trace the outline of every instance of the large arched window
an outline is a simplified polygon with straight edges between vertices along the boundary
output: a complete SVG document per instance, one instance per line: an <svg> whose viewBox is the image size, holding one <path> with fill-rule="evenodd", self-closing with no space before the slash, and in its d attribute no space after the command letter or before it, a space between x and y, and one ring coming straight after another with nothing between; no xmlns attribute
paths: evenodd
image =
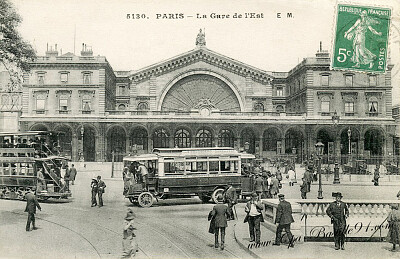
<svg viewBox="0 0 400 259"><path fill-rule="evenodd" d="M168 135L165 129L158 129L154 132L153 137L153 147L156 148L164 148L169 147L168 139Z"/></svg>
<svg viewBox="0 0 400 259"><path fill-rule="evenodd" d="M243 147L246 152L254 154L255 152L255 135L252 129L246 128L241 133L241 144L240 142L241 147Z"/></svg>
<svg viewBox="0 0 400 259"><path fill-rule="evenodd" d="M273 128L264 131L263 135L263 139L264 143L263 148L264 151L276 151L277 149L277 141L280 140L280 135L277 129Z"/></svg>
<svg viewBox="0 0 400 259"><path fill-rule="evenodd" d="M203 128L199 130L196 135L196 147L211 147L213 146L212 139L212 133L207 129Z"/></svg>
<svg viewBox="0 0 400 259"><path fill-rule="evenodd" d="M218 146L221 147L234 147L234 139L232 131L228 129L222 129L219 134L218 137Z"/></svg>
<svg viewBox="0 0 400 259"><path fill-rule="evenodd" d="M130 138L130 151L133 152L142 150L147 151L148 147L148 136L147 131L143 128L137 128L133 130L131 135Z"/></svg>
<svg viewBox="0 0 400 259"><path fill-rule="evenodd" d="M174 138L174 143L175 147L184 148L191 147L191 138L190 134L187 130L183 129L180 129L176 131Z"/></svg>

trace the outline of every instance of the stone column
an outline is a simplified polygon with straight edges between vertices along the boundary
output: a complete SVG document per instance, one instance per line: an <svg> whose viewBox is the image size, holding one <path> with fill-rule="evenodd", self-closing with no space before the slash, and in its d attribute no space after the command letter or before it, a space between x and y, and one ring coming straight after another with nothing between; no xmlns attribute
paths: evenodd
<svg viewBox="0 0 400 259"><path fill-rule="evenodd" d="M71 149L72 153L71 155L72 156L71 158L73 162L74 160L74 162L78 160L78 155L77 157L78 153L79 145L78 136L75 131L76 130L73 130L72 137L72 145Z"/></svg>

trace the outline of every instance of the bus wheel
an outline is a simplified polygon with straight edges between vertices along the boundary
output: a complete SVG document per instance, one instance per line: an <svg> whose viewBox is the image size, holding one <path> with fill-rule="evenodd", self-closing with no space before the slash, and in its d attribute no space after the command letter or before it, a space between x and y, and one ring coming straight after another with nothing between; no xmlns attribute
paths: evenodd
<svg viewBox="0 0 400 259"><path fill-rule="evenodd" d="M200 198L202 202L206 203L210 201L211 197L208 195L199 195L199 199Z"/></svg>
<svg viewBox="0 0 400 259"><path fill-rule="evenodd" d="M129 197L129 201L133 204L134 204L138 201L133 197Z"/></svg>
<svg viewBox="0 0 400 259"><path fill-rule="evenodd" d="M141 207L151 207L153 203L153 196L148 192L144 192L140 194L138 198L138 202Z"/></svg>
<svg viewBox="0 0 400 259"><path fill-rule="evenodd" d="M212 197L212 201L216 204L220 203L217 199L218 197L223 195L224 189L222 188L217 188L213 193L211 199Z"/></svg>

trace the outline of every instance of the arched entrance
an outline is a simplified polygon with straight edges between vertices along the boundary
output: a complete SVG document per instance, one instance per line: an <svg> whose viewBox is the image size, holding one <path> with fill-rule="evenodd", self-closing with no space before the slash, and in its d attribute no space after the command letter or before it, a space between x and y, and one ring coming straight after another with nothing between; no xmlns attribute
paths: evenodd
<svg viewBox="0 0 400 259"><path fill-rule="evenodd" d="M55 133L57 137L56 147L55 145L54 149L59 151L60 155L70 159L72 159L72 130L69 126L65 125L60 125L55 129Z"/></svg>
<svg viewBox="0 0 400 259"><path fill-rule="evenodd" d="M334 139L331 135L327 129L323 128L317 132L317 142L320 141L324 144L324 155L328 155L326 154L333 155L330 153L334 152L333 147L334 143ZM329 145L333 145L332 146L331 150L329 150Z"/></svg>
<svg viewBox="0 0 400 259"><path fill-rule="evenodd" d="M297 161L295 162L301 162L301 159L303 155L303 148L304 137L301 131L297 129L293 128L291 128L286 132L285 137L285 153L288 154L292 154L295 152L297 156Z"/></svg>
<svg viewBox="0 0 400 259"><path fill-rule="evenodd" d="M218 146L221 147L234 147L234 136L231 130L229 129L223 129L219 132L218 139Z"/></svg>
<svg viewBox="0 0 400 259"><path fill-rule="evenodd" d="M278 141L282 140L281 139L281 135L277 128L270 128L266 130L265 130L263 134L263 151L267 153L268 154L277 154L277 149Z"/></svg>
<svg viewBox="0 0 400 259"><path fill-rule="evenodd" d="M245 151L249 153L255 154L255 139L256 141L255 135L253 130L249 128L245 128L241 133L241 139L240 143L242 148L244 148L244 152Z"/></svg>
<svg viewBox="0 0 400 259"><path fill-rule="evenodd" d="M153 134L153 147L156 148L165 148L169 147L169 136L166 130L162 128L155 130Z"/></svg>
<svg viewBox="0 0 400 259"><path fill-rule="evenodd" d="M348 155L350 150L352 155L353 154L358 154L358 150L359 132L355 128L349 127L351 128L346 128L342 130L340 137L341 141L340 145L341 147L341 154L344 155ZM350 137L350 145L349 142L349 135Z"/></svg>
<svg viewBox="0 0 400 259"><path fill-rule="evenodd" d="M112 161L112 152L114 152L114 161L118 162L122 162L124 157L126 153L126 134L123 128L119 126L115 126L110 129L109 130L107 136L107 161Z"/></svg>
<svg viewBox="0 0 400 259"><path fill-rule="evenodd" d="M384 135L381 130L377 129L370 129L365 132L364 139L364 150L372 156L380 156L384 155L384 148L385 140Z"/></svg>
<svg viewBox="0 0 400 259"><path fill-rule="evenodd" d="M140 154L147 153L148 151L148 134L146 129L139 127L134 129L133 130L130 136L130 148L129 152L133 154Z"/></svg>
<svg viewBox="0 0 400 259"><path fill-rule="evenodd" d="M30 129L30 131L48 131L48 130L47 126L46 126L42 124L37 124L33 125Z"/></svg>
<svg viewBox="0 0 400 259"><path fill-rule="evenodd" d="M96 157L96 132L94 128L90 126L84 126L83 137L83 153L84 161L90 162L95 161Z"/></svg>

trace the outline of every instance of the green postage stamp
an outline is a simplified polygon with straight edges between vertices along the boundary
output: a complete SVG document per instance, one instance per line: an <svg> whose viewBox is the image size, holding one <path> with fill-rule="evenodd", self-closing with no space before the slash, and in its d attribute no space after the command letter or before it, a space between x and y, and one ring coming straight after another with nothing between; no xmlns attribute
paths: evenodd
<svg viewBox="0 0 400 259"><path fill-rule="evenodd" d="M331 65L332 69L372 72L382 73L385 72L388 58L387 53L391 10L387 8L347 5L338 4L337 10L336 29L334 37L333 55Z"/></svg>

